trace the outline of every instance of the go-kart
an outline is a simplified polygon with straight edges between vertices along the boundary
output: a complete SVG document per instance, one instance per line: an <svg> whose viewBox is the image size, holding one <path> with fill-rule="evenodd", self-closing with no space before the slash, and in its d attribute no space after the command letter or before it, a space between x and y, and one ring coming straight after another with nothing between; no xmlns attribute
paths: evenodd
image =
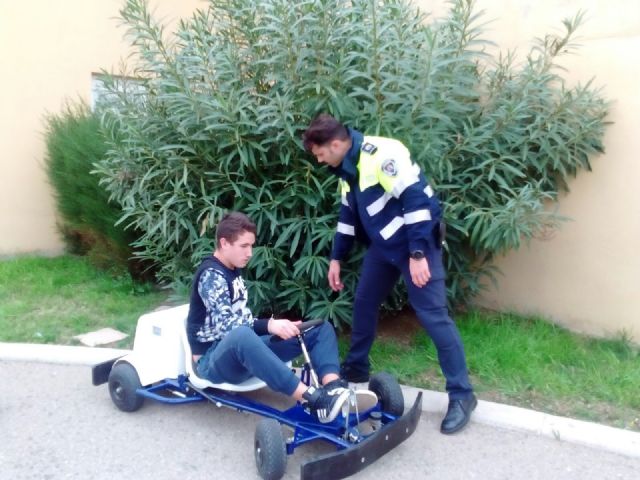
<svg viewBox="0 0 640 480"><path fill-rule="evenodd" d="M368 387L378 398L378 404L366 410L359 412L354 401L346 402L340 415L330 423L322 423L307 411L300 402L289 408L281 410L252 399L245 393L266 387L265 383L254 377L240 384L215 384L197 376L186 334L188 304L143 315L138 320L132 353L92 366L92 378L94 386L107 383L112 401L121 411L130 412L138 410L147 398L167 404L182 404L208 400L216 405L253 413L264 417L257 425L254 441L254 451L258 474L265 479L278 479L284 476L288 454L292 454L297 447L312 441L321 440L334 444L337 450L301 465L301 479L337 479L349 476L363 469L412 435L420 418L422 394L418 394L412 408L404 415L404 400L402 390L394 377L386 373L379 373L371 377ZM318 382L304 344L304 334L323 322L315 320L302 323L299 336L305 363L299 370L301 380L308 385ZM293 431L292 435L284 436L282 426Z"/></svg>

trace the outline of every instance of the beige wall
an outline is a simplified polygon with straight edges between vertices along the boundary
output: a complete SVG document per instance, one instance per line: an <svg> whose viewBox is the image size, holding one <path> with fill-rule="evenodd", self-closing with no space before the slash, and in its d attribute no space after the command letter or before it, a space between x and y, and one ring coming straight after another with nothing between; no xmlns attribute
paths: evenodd
<svg viewBox="0 0 640 480"><path fill-rule="evenodd" d="M614 100L610 119L616 123L608 129L605 141L607 154L593 160L593 173L582 172L571 184L571 193L559 201L559 212L574 219L547 241L534 241L497 261L505 276L500 277L498 290L492 288L480 301L485 306L527 313L538 313L577 330L599 335L610 335L624 330L640 342L640 255L635 251L640 243L640 195L636 186L640 177L640 162L635 159L640 147L640 90L637 86L640 75L640 3L636 0L537 0L477 0L478 9L485 9L484 20L493 20L486 34L502 48L516 48L525 53L532 38L561 28L561 20L584 8L588 21L579 32L581 46L576 55L563 59L570 81L585 82L594 76L608 98ZM91 73L116 65L128 51L114 19L122 3L118 0L13 1L0 0L0 55L2 70L0 125L0 255L28 251L61 252L62 245L56 235L54 207L43 171L42 115L47 111L57 112L64 98L79 95L89 99ZM155 0L159 15L170 18L188 15L201 1ZM447 11L445 0L415 2L438 17Z"/></svg>
<svg viewBox="0 0 640 480"><path fill-rule="evenodd" d="M607 98L613 101L609 119L615 123L608 128L605 138L606 154L592 160L593 172L581 172L570 184L571 192L559 200L559 213L572 219L549 239L535 241L498 259L497 265L504 274L498 278L498 289L492 288L480 299L480 304L494 309L540 314L572 329L599 336L610 336L625 332L640 344L640 191L637 187L640 176L640 132L640 3L636 0L537 0L477 0L478 9L485 9L485 20L494 20L489 26L489 35L502 49L515 47L523 55L534 37L562 30L561 19L574 16L581 9L586 11L586 21L578 31L579 48L576 54L562 59L570 83L585 83L593 77Z"/></svg>
<svg viewBox="0 0 640 480"><path fill-rule="evenodd" d="M27 252L60 253L63 246L56 232L54 204L43 168L43 115L47 112L58 112L65 98L90 97L92 73L98 73L103 69L117 68L121 58L128 54L128 46L122 38L125 29L119 28L116 17L125 0L67 0L61 1L39 0L22 1L0 0L0 60L1 64L0 115L0 255ZM201 0L157 0L150 2L160 18L175 19L189 15L202 4Z"/></svg>

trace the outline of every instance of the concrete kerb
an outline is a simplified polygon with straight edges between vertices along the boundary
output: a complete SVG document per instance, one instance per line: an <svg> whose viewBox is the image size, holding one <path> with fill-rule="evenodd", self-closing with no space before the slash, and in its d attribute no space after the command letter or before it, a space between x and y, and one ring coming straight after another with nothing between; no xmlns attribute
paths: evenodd
<svg viewBox="0 0 640 480"><path fill-rule="evenodd" d="M491 402L480 400L472 418L472 422L503 428L524 431L557 439L633 457L640 457L640 433L615 428L602 425ZM83 365L92 365L127 354L130 350L104 348L32 344L0 343L0 360ZM447 409L448 398L445 393L419 389L411 386L402 386L407 407L411 405L419 391L423 392L423 411L443 416Z"/></svg>
<svg viewBox="0 0 640 480"><path fill-rule="evenodd" d="M32 362L52 363L59 364L92 365L127 354L129 350L109 348L84 347L80 346L68 346L44 344L0 343L0 360L6 360Z"/></svg>
<svg viewBox="0 0 640 480"><path fill-rule="evenodd" d="M634 457L640 457L640 433L611 427L595 423L577 420L565 417L556 416L536 411L487 401L479 400L478 405L472 416L472 422L503 428L524 431L556 439ZM423 390L423 411L444 416L448 405L448 397L445 393ZM403 386L404 395L407 403L415 397L420 389L408 386Z"/></svg>

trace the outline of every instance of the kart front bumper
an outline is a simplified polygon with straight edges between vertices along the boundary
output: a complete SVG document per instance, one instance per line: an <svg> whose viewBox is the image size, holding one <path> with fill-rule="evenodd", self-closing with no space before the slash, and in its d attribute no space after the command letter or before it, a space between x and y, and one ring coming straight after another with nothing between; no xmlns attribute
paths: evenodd
<svg viewBox="0 0 640 480"><path fill-rule="evenodd" d="M337 479L345 478L362 470L390 451L412 435L416 428L422 412L422 392L419 392L410 411L395 421L385 425L379 430L361 442L351 447L331 453L305 463L301 467L301 480L324 480L328 478Z"/></svg>

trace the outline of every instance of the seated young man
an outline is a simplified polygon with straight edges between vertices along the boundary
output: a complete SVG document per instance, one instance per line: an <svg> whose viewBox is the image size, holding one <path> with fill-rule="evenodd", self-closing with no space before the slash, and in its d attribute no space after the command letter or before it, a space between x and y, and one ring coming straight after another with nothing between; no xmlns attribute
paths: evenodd
<svg viewBox="0 0 640 480"><path fill-rule="evenodd" d="M215 383L239 383L253 376L260 378L273 390L292 397L301 402L324 424L334 420L351 393L347 388L347 383L339 378L339 360L336 337L332 325L325 323L305 334L305 342L314 367L322 386L316 389L301 382L285 363L300 355L301 349L296 337L300 323L282 319L256 319L247 306L247 290L240 271L250 260L255 239L256 225L245 215L238 212L226 214L217 226L216 237L216 248L213 255L204 260L194 275L187 325L187 333L198 375ZM284 341L272 342L271 335L278 335ZM359 397L363 394L375 397L372 392L358 391Z"/></svg>

